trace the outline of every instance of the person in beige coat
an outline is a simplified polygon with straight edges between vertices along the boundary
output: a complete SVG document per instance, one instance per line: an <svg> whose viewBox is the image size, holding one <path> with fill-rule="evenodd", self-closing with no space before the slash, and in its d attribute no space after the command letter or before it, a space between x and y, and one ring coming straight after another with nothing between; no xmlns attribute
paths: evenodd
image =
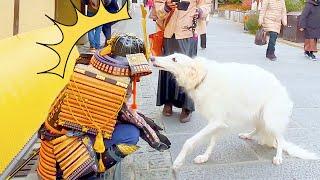
<svg viewBox="0 0 320 180"><path fill-rule="evenodd" d="M203 50L204 49L206 48L207 36L206 37L207 30L207 24L209 21L209 14L205 15L207 16L204 16L198 20L197 28L197 32L200 36L200 46ZM210 9L211 4L211 0L205 0L205 5L203 5L203 7L205 6Z"/></svg>
<svg viewBox="0 0 320 180"><path fill-rule="evenodd" d="M175 53L181 53L193 57L197 55L198 38L196 32L196 21L201 18L206 16L210 10L205 4L205 0L182 0L181 2L177 3L170 0L154 0L158 20L163 20L167 21L166 26L164 29L164 55L169 55ZM193 101L184 91L181 87L179 87L174 77L171 73L164 71L160 71L159 76L157 98L157 106L161 106L164 105L163 111L163 115L170 116L173 114L172 107L182 108L180 116L180 122L183 123L190 121L191 117L191 114L195 109ZM179 3L185 4L190 4L184 10Z"/></svg>
<svg viewBox="0 0 320 180"><path fill-rule="evenodd" d="M259 20L259 25L262 25L263 29L268 33L270 37L266 55L267 58L273 61L277 58L275 55L275 49L276 41L282 25L287 26L287 13L285 4L285 0L263 0L262 5L262 7L260 11Z"/></svg>

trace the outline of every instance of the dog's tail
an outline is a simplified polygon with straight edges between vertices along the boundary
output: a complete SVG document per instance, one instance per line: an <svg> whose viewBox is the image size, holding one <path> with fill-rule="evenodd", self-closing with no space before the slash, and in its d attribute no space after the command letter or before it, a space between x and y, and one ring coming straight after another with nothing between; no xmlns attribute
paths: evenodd
<svg viewBox="0 0 320 180"><path fill-rule="evenodd" d="M284 144L283 149L285 151L291 156L303 159L307 159L312 160L320 159L316 154L302 148L290 142L288 142L284 140ZM260 131L260 137L258 140L259 144L262 145L268 145L266 146L277 148L277 142L274 136L271 135L267 133L263 133L263 131Z"/></svg>
<svg viewBox="0 0 320 180"><path fill-rule="evenodd" d="M314 153L312 153L294 144L290 142L285 142L284 145L284 150L291 156L297 157L302 159L306 159L315 160L320 158Z"/></svg>

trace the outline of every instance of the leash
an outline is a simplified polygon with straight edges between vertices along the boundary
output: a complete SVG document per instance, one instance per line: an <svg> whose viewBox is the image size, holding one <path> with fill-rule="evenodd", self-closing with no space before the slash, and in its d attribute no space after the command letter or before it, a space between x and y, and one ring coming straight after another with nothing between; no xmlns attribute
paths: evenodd
<svg viewBox="0 0 320 180"><path fill-rule="evenodd" d="M203 77L202 77L201 81L198 82L194 88L196 90L203 82L205 80L207 76L207 71Z"/></svg>

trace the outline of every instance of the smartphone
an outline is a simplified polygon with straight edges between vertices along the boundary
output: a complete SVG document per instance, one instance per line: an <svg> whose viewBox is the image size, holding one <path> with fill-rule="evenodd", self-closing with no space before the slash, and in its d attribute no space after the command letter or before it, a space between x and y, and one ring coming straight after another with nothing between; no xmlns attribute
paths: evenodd
<svg viewBox="0 0 320 180"><path fill-rule="evenodd" d="M177 4L177 8L178 10L187 11L188 7L189 7L190 3L189 1L181 1Z"/></svg>
<svg viewBox="0 0 320 180"><path fill-rule="evenodd" d="M180 0L173 0L170 2L179 3L180 3Z"/></svg>

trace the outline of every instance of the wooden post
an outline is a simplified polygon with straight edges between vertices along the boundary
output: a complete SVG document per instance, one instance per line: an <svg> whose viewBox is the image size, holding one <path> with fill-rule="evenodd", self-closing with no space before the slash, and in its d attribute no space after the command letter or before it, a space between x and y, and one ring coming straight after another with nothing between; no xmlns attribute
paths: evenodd
<svg viewBox="0 0 320 180"><path fill-rule="evenodd" d="M146 20L147 12L143 4L140 4L141 11L141 15L142 19L141 22L143 35L144 39L145 49L145 54L147 59L149 60L149 59L151 55L150 46L148 41L148 37L146 25Z"/></svg>
<svg viewBox="0 0 320 180"><path fill-rule="evenodd" d="M19 33L19 11L20 13L19 9L20 5L20 0L14 0L14 15L13 30L13 35L15 35Z"/></svg>
<svg viewBox="0 0 320 180"><path fill-rule="evenodd" d="M81 1L81 10L80 10L82 14L86 15L86 9L84 1Z"/></svg>
<svg viewBox="0 0 320 180"><path fill-rule="evenodd" d="M214 0L214 5L216 11L218 8L218 0Z"/></svg>

